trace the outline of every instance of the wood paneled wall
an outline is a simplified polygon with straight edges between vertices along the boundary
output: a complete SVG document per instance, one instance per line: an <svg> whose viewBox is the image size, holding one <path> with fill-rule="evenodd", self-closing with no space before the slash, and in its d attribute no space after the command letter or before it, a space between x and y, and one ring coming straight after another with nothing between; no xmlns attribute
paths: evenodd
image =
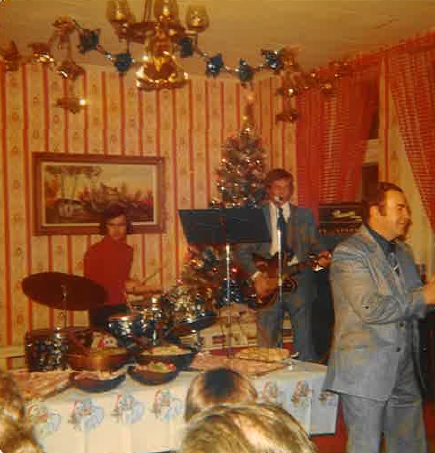
<svg viewBox="0 0 435 453"><path fill-rule="evenodd" d="M21 281L26 276L38 272L55 271L81 275L83 271L83 253L91 243L100 239L99 235L38 236L32 235L32 153L42 151L55 153L141 156L163 156L165 160L166 231L161 234L134 234L127 239L135 248L133 275L140 278L158 271L151 282L167 289L176 282L185 255L185 241L176 210L183 208L205 208L213 197L217 196L213 176L220 162L222 146L226 138L239 130L246 93L236 79L195 77L183 89L155 92L144 92L136 90L133 74L122 76L101 68L87 67L86 75L75 90L87 99L90 105L83 111L73 115L55 106L56 100L68 93L63 80L55 73L38 65L28 65L15 72L6 72L0 64L0 120L1 126L0 191L0 347L22 345L25 331L55 326L59 321L57 312L40 304L31 302L22 292ZM294 124L275 123L275 115L281 109L280 100L275 94L279 81L272 77L255 82L257 128L262 138L269 165L294 169ZM88 315L84 312L68 312L68 324L86 325Z"/></svg>

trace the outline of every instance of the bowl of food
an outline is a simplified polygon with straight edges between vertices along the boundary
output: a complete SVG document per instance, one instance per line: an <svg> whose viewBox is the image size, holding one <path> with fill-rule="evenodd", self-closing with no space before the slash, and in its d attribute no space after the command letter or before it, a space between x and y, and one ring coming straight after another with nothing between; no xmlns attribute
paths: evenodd
<svg viewBox="0 0 435 453"><path fill-rule="evenodd" d="M179 371L175 365L171 363L157 362L153 361L145 365L137 365L129 367L128 372L132 379L144 385L160 385L171 381L177 377Z"/></svg>
<svg viewBox="0 0 435 453"><path fill-rule="evenodd" d="M114 372L94 371L85 371L75 372L71 374L71 382L73 386L83 391L93 393L100 393L109 391L117 387L125 380L126 374L126 370L119 370Z"/></svg>
<svg viewBox="0 0 435 453"><path fill-rule="evenodd" d="M178 370L182 370L188 368L197 352L192 349L172 344L168 345L156 346L144 350L140 353L135 355L135 361L139 364L146 365L152 362L160 362L175 365Z"/></svg>
<svg viewBox="0 0 435 453"><path fill-rule="evenodd" d="M82 371L86 370L91 371L111 371L116 370L124 366L128 361L130 357L126 350L122 348L105 348L101 349L92 349L84 353L67 353L67 363L73 370Z"/></svg>

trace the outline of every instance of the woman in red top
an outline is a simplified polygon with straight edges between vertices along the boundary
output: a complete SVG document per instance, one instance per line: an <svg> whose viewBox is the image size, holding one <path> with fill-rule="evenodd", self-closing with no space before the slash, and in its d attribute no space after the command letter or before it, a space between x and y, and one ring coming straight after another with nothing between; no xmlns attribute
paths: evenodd
<svg viewBox="0 0 435 453"><path fill-rule="evenodd" d="M133 257L133 248L126 241L127 234L132 233L132 226L123 207L119 205L111 205L104 211L102 220L100 224L100 233L104 235L102 240L90 246L84 257L84 276L101 285L106 291L106 298L103 306L89 310L90 323L92 328L107 328L107 320L111 315L128 312L126 304L126 284L131 284L129 278Z"/></svg>

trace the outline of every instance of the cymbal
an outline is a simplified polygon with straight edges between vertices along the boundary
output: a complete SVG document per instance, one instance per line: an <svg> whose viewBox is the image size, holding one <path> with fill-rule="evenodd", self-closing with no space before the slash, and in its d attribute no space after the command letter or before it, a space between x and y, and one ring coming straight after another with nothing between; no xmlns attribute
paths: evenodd
<svg viewBox="0 0 435 453"><path fill-rule="evenodd" d="M31 299L42 304L53 308L79 311L95 308L104 303L106 296L106 292L104 288L90 279L80 276L58 272L43 272L41 273L33 274L23 279L22 284L23 292Z"/></svg>

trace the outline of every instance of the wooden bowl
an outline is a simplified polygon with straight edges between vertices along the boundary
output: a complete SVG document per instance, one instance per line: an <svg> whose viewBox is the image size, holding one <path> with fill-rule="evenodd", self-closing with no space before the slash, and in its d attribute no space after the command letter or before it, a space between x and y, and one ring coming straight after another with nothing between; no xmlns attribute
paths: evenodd
<svg viewBox="0 0 435 453"><path fill-rule="evenodd" d="M100 393L109 391L119 386L125 379L127 373L115 375L111 378L101 379L97 378L99 377L85 376L82 377L80 372L75 372L71 374L71 381L73 386L83 391L91 393Z"/></svg>
<svg viewBox="0 0 435 453"><path fill-rule="evenodd" d="M84 370L93 371L113 371L119 369L127 363L129 359L129 354L120 348L110 348L94 351L87 355L83 354L71 353L67 354L67 363L72 369L80 371Z"/></svg>

